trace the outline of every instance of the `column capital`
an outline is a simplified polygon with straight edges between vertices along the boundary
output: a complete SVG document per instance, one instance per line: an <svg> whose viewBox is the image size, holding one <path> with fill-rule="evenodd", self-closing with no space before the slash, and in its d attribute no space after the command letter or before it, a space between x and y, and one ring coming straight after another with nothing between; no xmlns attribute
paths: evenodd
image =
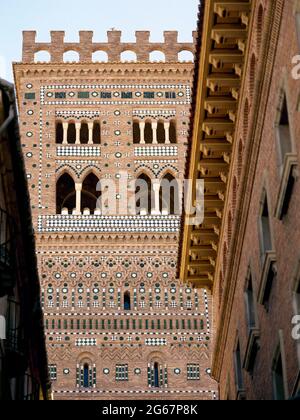
<svg viewBox="0 0 300 420"><path fill-rule="evenodd" d="M75 190L78 191L82 191L82 183L75 183Z"/></svg>

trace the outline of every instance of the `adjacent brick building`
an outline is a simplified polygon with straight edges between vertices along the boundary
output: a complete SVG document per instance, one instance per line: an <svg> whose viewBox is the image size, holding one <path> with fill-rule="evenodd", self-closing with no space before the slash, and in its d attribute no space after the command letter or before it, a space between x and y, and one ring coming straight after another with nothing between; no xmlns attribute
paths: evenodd
<svg viewBox="0 0 300 420"><path fill-rule="evenodd" d="M43 318L40 299L40 289L34 238L32 225L28 191L19 133L16 105L13 85L0 79L0 401L15 401L47 399L50 386L48 378L48 369L46 351L44 339Z"/></svg>
<svg viewBox="0 0 300 420"><path fill-rule="evenodd" d="M194 106L194 127L189 169L192 177L203 176L206 181L205 219L202 226L185 228L182 257L182 278L188 281L197 274L197 285L206 284L213 290L216 330L216 339L214 349L213 376L220 384L220 398L224 400L247 399L252 400L269 399L282 400L296 397L299 392L299 317L300 313L299 284L300 279L299 168L299 141L300 129L299 106L299 61L300 1L264 0L221 2L213 0L205 0L202 29L202 46L196 66L198 74ZM194 238L205 238L214 234L216 238L205 243L210 249L209 259L195 247ZM204 263L205 259L212 264L208 270Z"/></svg>
<svg viewBox="0 0 300 420"><path fill-rule="evenodd" d="M20 113L22 143L30 191L33 219L36 235L50 373L55 399L217 399L217 387L211 376L212 314L212 296L206 289L196 289L179 281L177 275L178 253L181 213L175 211L176 203L182 202L175 183L170 202L165 202L161 187L163 180L179 182L183 180L188 139L193 62L178 62L181 51L194 52L194 43L177 43L177 32L165 32L165 43L157 44L149 43L149 32L137 32L137 43L122 44L120 31L109 31L107 44L94 43L92 32L81 32L79 44L65 44L63 32L51 32L51 44L35 43L35 32L24 32L23 61L14 65ZM124 205L123 199L129 183L131 196L142 191L135 187L137 179L153 185L137 214ZM101 187L109 180L118 183L113 195L119 205L114 214L106 214L106 202L96 187L100 180ZM49 63L34 62L35 54L44 50L52 56ZM122 62L122 54L129 49L136 54L137 62ZM154 50L165 55L165 62L151 62L148 57ZM65 62L67 51L76 51L79 55L78 62ZM93 62L99 51L107 55L107 62Z"/></svg>

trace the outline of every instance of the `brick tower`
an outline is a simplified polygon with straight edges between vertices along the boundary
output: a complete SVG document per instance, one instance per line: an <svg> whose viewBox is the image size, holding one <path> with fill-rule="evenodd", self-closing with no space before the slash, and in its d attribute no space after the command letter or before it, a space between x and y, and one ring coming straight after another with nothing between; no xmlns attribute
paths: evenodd
<svg viewBox="0 0 300 420"><path fill-rule="evenodd" d="M150 32L136 32L136 44L123 44L119 31L109 31L107 44L93 43L93 32L80 32L80 43L65 44L63 32L51 32L51 43L35 43L36 32L24 32L23 61L14 65L20 113L22 139L36 235L50 371L55 399L215 399L217 387L210 375L212 330L210 317L211 297L208 291L180 283L176 276L181 216L175 212L175 203L181 203L179 189L173 188L170 202L163 201L162 186L164 180L177 182L183 179L187 149L193 68L192 62L178 62L181 51L194 51L194 43L177 43L177 32L165 32L165 43L150 43ZM138 193L134 186L139 179L152 187L146 203L133 214L122 203L128 185L131 197ZM107 213L106 201L96 187L112 180L117 185L112 195L118 205L115 214ZM47 50L51 62L35 62L35 54ZM165 55L165 62L150 62L150 54L153 50ZM136 55L136 62L121 62L124 51L133 51ZM64 54L69 51L78 52L78 62L65 62ZM107 54L107 62L92 62L99 50Z"/></svg>

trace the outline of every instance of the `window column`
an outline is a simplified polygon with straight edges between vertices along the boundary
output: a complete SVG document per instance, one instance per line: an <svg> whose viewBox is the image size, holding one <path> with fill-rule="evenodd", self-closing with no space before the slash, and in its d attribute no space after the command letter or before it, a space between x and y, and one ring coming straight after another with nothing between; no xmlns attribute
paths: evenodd
<svg viewBox="0 0 300 420"><path fill-rule="evenodd" d="M157 133L158 123L156 122L152 122L153 139L153 144L158 144L157 137Z"/></svg>
<svg viewBox="0 0 300 420"><path fill-rule="evenodd" d="M67 122L65 123L63 123L63 144L68 144L68 131L69 123Z"/></svg>
<svg viewBox="0 0 300 420"><path fill-rule="evenodd" d="M89 123L88 124L89 137L88 144L93 144L93 132L94 124L95 123L91 122Z"/></svg>
<svg viewBox="0 0 300 420"><path fill-rule="evenodd" d="M80 215L81 213L81 197L82 187L82 183L77 183L75 184L76 194L76 215Z"/></svg>
<svg viewBox="0 0 300 420"><path fill-rule="evenodd" d="M76 143L74 144L80 144L80 135L81 127L81 123L77 123L75 124L76 132Z"/></svg>
<svg viewBox="0 0 300 420"><path fill-rule="evenodd" d="M139 122L140 134L140 144L145 144L145 122Z"/></svg>
<svg viewBox="0 0 300 420"><path fill-rule="evenodd" d="M165 135L165 142L166 144L170 144L170 122L166 122L164 123Z"/></svg>
<svg viewBox="0 0 300 420"><path fill-rule="evenodd" d="M160 215L160 183L159 181L155 181L154 183L153 181L154 199L154 208L152 208L151 213L153 215Z"/></svg>

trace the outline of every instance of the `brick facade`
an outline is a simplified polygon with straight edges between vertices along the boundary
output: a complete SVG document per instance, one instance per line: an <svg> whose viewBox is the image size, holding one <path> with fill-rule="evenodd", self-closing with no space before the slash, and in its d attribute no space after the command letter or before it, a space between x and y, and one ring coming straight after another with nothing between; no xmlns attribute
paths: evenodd
<svg viewBox="0 0 300 420"><path fill-rule="evenodd" d="M46 339L55 399L192 399L216 399L217 387L211 377L212 299L210 292L183 284L176 277L181 216L173 214L172 209L159 201L159 187L153 187L156 200L155 208L142 209L139 215L128 215L127 210L121 203L122 215L104 215L104 209L96 207L96 180L118 180L124 171L128 179L121 179L115 192L118 202L122 203L123 186L145 175L158 186L166 176L178 181L183 180L187 146L193 63L178 63L178 54L182 49L193 51L193 44L177 44L177 33L166 33L164 45L149 44L149 33L137 32L137 45L120 44L120 32L109 32L109 43L104 45L92 44L91 32L82 32L79 45L63 44L63 33L53 32L51 44L35 44L35 32L24 32L23 62L14 65L20 112L22 141L30 190L42 290L42 300L46 323ZM137 52L138 63L120 63L120 53L128 48ZM91 53L100 49L108 52L110 63L91 63ZM33 63L34 54L41 49L51 52L52 63ZM62 63L63 53L70 49L80 52L80 63ZM166 62L152 63L148 61L150 51L158 49L166 53ZM86 180L94 182L92 192Z"/></svg>
<svg viewBox="0 0 300 420"><path fill-rule="evenodd" d="M299 243L300 233L299 216L299 198L300 194L298 176L300 119L299 114L299 82L292 77L293 57L299 54L299 1L253 1L252 16L249 31L250 37L244 81L240 95L242 99L238 115L228 192L224 215L224 223L214 288L218 328L213 370L214 376L220 383L220 399L283 399L295 396L299 390L299 359L296 354L300 344L292 336L292 318L299 313Z"/></svg>

